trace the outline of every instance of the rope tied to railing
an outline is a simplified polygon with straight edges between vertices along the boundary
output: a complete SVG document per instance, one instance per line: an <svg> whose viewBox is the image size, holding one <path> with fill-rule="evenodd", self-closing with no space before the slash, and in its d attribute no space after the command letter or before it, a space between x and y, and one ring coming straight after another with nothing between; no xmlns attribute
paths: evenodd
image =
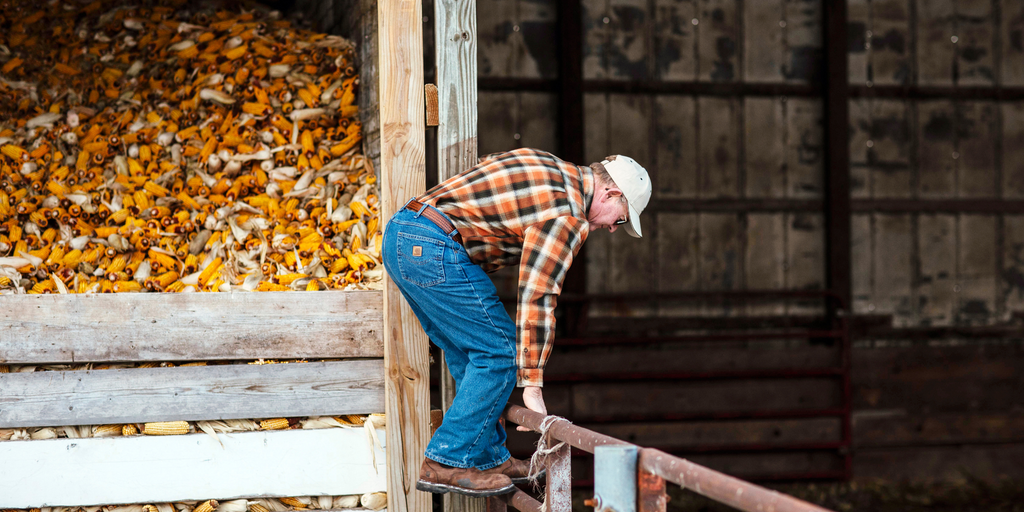
<svg viewBox="0 0 1024 512"><path fill-rule="evenodd" d="M548 457L563 447L566 443L562 441L553 446L549 446L551 441L549 431L552 425L557 421L561 420L568 421L563 418L558 416L551 415L545 417L537 429L540 435L536 445L536 449L530 460L529 471L529 479L536 487L538 484L538 478L542 470L548 465L547 462Z"/></svg>

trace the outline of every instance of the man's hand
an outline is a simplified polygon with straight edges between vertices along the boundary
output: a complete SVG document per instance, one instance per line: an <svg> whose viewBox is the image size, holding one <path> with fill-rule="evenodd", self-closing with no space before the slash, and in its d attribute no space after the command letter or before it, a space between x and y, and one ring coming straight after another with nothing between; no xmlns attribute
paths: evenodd
<svg viewBox="0 0 1024 512"><path fill-rule="evenodd" d="M529 386L524 387L523 396L524 403L527 408L531 410L542 414L546 416L547 412L542 393L542 387ZM517 426L517 430L527 432L532 429L522 426Z"/></svg>

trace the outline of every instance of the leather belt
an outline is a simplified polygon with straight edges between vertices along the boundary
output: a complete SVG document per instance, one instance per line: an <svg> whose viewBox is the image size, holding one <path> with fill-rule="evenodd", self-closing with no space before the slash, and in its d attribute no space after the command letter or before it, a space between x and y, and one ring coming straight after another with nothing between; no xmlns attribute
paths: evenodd
<svg viewBox="0 0 1024 512"><path fill-rule="evenodd" d="M443 214L431 207L423 208L424 204L414 200L410 200L406 206L406 209L419 213L422 208L422 215L441 229L444 233L448 234L455 230L454 226ZM463 242L460 232L456 231L452 238L462 246Z"/></svg>

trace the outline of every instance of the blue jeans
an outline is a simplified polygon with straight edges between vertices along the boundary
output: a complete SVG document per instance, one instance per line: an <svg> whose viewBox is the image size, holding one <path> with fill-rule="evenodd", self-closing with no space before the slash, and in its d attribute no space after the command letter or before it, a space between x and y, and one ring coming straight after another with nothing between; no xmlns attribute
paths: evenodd
<svg viewBox="0 0 1024 512"><path fill-rule="evenodd" d="M420 213L402 208L387 224L383 238L383 263L389 274L411 307L431 341L443 350L446 362L456 384L455 398L427 447L425 457L444 464L461 468L475 467L484 470L500 465L511 456L505 446L506 432L499 419L515 385L517 370L515 360L516 328L499 299L495 287L484 271L470 260L465 248L451 238L456 232L446 233Z"/></svg>

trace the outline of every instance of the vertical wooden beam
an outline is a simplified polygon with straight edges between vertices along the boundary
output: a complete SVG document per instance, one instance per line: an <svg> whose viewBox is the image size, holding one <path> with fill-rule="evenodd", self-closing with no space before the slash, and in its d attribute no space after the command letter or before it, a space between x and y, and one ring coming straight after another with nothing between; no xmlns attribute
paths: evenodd
<svg viewBox="0 0 1024 512"><path fill-rule="evenodd" d="M560 0L557 5L559 43L558 110L560 158L581 165L585 165L584 139L583 50L582 4L581 0ZM575 294L587 293L586 257L587 251L585 244L574 259L575 263L568 270L562 287L564 292ZM581 304L567 304L563 306L566 335L573 336L578 335L579 326L583 325L581 317L587 309Z"/></svg>
<svg viewBox="0 0 1024 512"><path fill-rule="evenodd" d="M410 198L422 193L425 187L425 140L422 13L422 0L380 0L378 4L380 126L381 130L381 217L386 221ZM387 430L388 510L395 512L417 512L431 509L430 494L415 490L419 468L429 436L429 371L428 340L416 318L393 282L386 276L384 292L385 358L385 406L390 425Z"/></svg>
<svg viewBox="0 0 1024 512"><path fill-rule="evenodd" d="M830 307L830 316L841 313L840 323L845 322L852 309L852 246L851 237L852 227L850 181L848 46L847 35L847 0L823 0L824 7L822 27L825 57L824 140L824 169L826 240L826 287L841 297L847 310L840 312ZM847 449L843 455L846 478L851 478L852 458L848 448L851 438L851 407L850 344L848 339L844 339L842 349L843 381L843 440Z"/></svg>
<svg viewBox="0 0 1024 512"><path fill-rule="evenodd" d="M851 297L851 254L850 167L848 133L849 129L849 102L846 0L824 0L823 38L826 56L824 113L825 135L825 188L827 236L826 245L827 269L827 287L842 297L849 307Z"/></svg>
<svg viewBox="0 0 1024 512"><path fill-rule="evenodd" d="M437 135L438 151L438 183L468 169L477 163L477 46L476 5L475 0L434 0L435 37L438 123ZM487 506L487 501L449 493L444 496L444 511L449 512L484 512ZM442 401L445 412L450 407L455 395L455 382L442 359L441 384Z"/></svg>

